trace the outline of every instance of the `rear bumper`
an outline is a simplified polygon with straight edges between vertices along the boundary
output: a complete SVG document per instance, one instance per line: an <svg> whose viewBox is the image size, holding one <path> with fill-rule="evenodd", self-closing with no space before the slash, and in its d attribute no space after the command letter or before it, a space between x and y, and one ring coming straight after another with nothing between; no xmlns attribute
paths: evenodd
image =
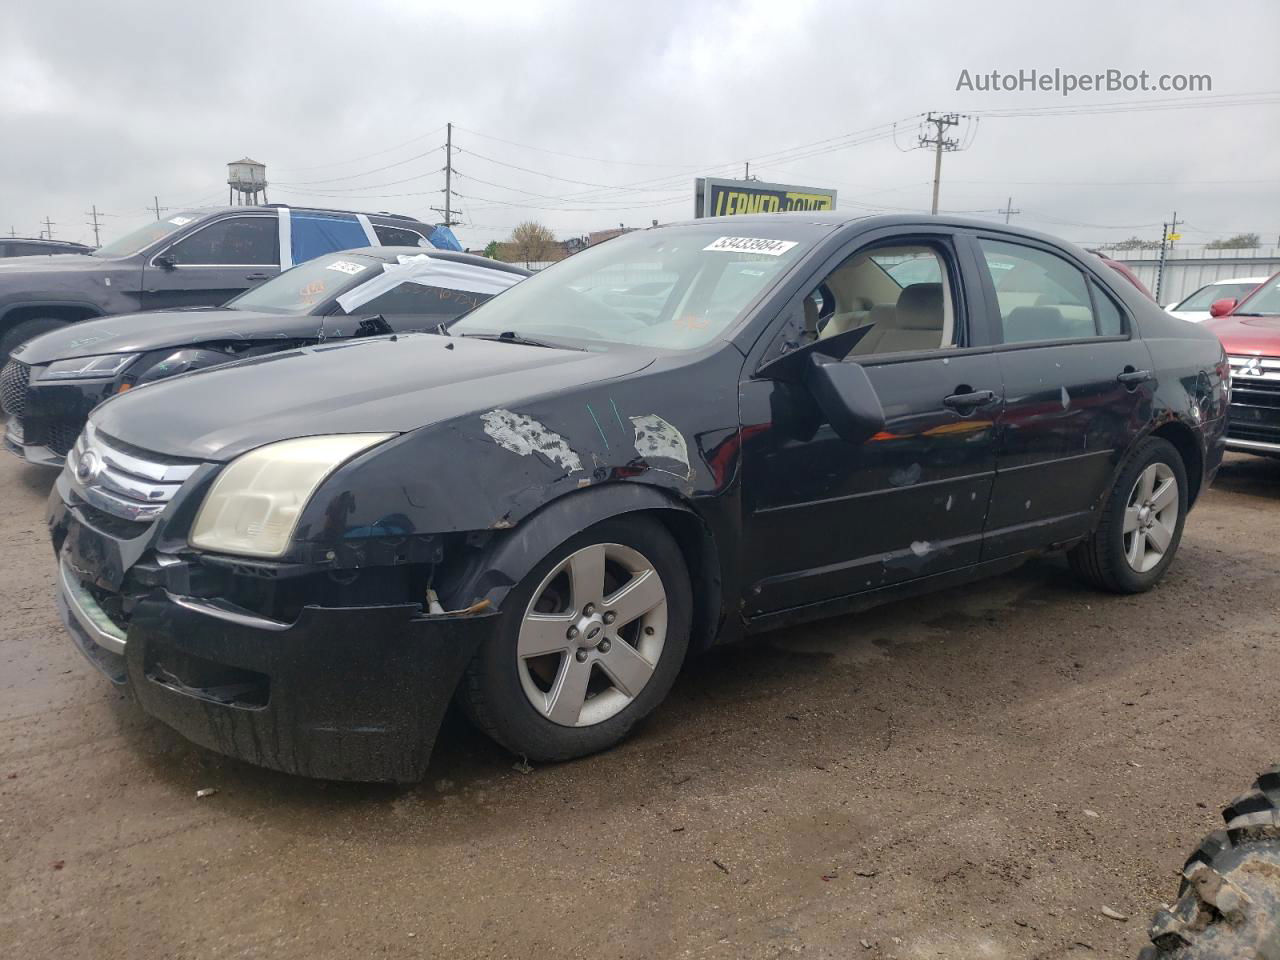
<svg viewBox="0 0 1280 960"><path fill-rule="evenodd" d="M468 661L496 626L497 615L423 615L418 604L358 607L306 606L293 623L281 623L211 600L182 596L161 587L152 588L134 607L125 626L113 621L97 603L84 549L92 531L82 525L73 536L54 537L63 545L59 555L58 606L64 624L80 652L113 681L128 688L143 710L197 744L227 755L284 772L322 779L409 782L423 778L442 718ZM50 525L79 523L65 508L50 516Z"/></svg>

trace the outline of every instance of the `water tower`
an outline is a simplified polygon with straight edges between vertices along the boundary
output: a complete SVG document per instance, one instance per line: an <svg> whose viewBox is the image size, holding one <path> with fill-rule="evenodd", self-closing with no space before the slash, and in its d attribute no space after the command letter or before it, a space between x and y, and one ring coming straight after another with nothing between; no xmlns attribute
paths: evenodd
<svg viewBox="0 0 1280 960"><path fill-rule="evenodd" d="M228 164L229 205L237 205L236 200L238 195L240 205L255 205L268 202L266 192L267 183L265 173L265 165L246 157Z"/></svg>

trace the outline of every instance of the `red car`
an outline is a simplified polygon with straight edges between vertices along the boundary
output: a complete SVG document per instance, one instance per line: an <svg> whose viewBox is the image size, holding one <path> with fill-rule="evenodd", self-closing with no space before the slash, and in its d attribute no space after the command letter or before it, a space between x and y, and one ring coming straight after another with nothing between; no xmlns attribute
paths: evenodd
<svg viewBox="0 0 1280 960"><path fill-rule="evenodd" d="M1227 448L1251 453L1280 455L1280 272L1259 286L1241 302L1225 298L1211 304L1211 318L1204 325L1219 337L1228 355L1231 369L1229 418L1227 436Z"/></svg>

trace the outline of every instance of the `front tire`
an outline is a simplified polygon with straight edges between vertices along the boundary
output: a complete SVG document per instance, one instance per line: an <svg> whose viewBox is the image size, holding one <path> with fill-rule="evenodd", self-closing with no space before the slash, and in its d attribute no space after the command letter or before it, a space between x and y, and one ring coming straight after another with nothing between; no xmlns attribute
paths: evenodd
<svg viewBox="0 0 1280 960"><path fill-rule="evenodd" d="M535 761L564 761L602 750L619 742L664 699L674 683L688 648L693 607L689 575L679 546L660 524L646 517L606 519L553 549L505 598L497 632L483 647L468 668L459 700L473 723L505 748Z"/></svg>
<svg viewBox="0 0 1280 960"><path fill-rule="evenodd" d="M1168 441L1153 437L1142 442L1120 472L1103 509L1103 515L1095 531L1067 554L1072 570L1084 580L1099 588L1117 593L1136 593L1148 591L1160 580L1173 560L1180 542L1187 509L1188 484L1185 467L1179 453Z"/></svg>

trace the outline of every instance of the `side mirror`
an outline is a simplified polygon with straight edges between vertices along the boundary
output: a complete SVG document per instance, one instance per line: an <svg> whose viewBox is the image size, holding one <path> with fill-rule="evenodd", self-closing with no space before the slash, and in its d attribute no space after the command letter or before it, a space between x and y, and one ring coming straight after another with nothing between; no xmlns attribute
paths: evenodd
<svg viewBox="0 0 1280 960"><path fill-rule="evenodd" d="M1238 300L1234 298L1224 298L1215 301L1211 304L1210 311L1211 317L1220 317L1230 314L1238 304Z"/></svg>
<svg viewBox="0 0 1280 960"><path fill-rule="evenodd" d="M810 354L805 383L822 413L839 437L849 443L861 444L885 427L885 415L879 398L864 369L856 363L836 360L815 352Z"/></svg>
<svg viewBox="0 0 1280 960"><path fill-rule="evenodd" d="M153 262L166 271L172 271L176 269L177 265L177 261L169 251L165 251L154 258Z"/></svg>

